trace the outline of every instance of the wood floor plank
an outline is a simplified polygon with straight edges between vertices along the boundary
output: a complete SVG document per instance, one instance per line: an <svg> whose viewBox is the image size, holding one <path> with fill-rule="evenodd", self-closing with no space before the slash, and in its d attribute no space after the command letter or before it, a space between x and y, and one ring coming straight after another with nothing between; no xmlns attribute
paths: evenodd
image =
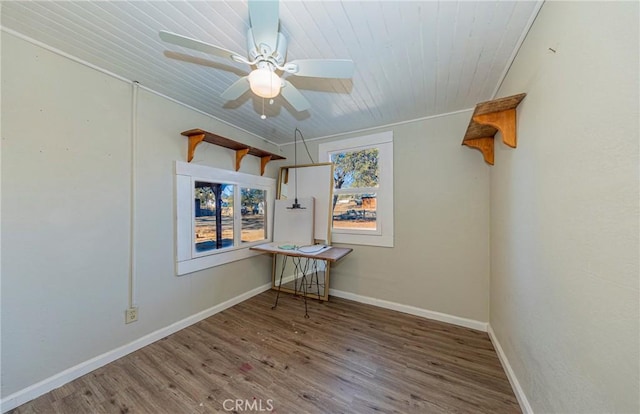
<svg viewBox="0 0 640 414"><path fill-rule="evenodd" d="M308 301L310 319L304 318L304 304L301 298L282 294L277 309L271 310L276 292L267 291L126 356L13 410L17 414L47 413L220 413L231 412L324 413L521 413L520 408L491 343L486 333L333 297L329 302ZM244 404L239 411L236 403Z"/></svg>

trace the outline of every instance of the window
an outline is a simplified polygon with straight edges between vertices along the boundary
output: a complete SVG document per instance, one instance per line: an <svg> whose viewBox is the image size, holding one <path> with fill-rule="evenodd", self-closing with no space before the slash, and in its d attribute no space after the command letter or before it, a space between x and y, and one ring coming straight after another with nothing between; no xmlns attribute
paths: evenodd
<svg viewBox="0 0 640 414"><path fill-rule="evenodd" d="M249 243L257 241L262 241L267 238L265 217L266 197L266 191L262 189L252 188L241 188L241 213L242 217L241 226L241 239L242 243Z"/></svg>
<svg viewBox="0 0 640 414"><path fill-rule="evenodd" d="M267 206L272 205L275 197L275 179L250 175L231 171L180 162L176 162L177 257L177 274L180 275L257 255L248 247L270 241L271 230L270 223L273 215Z"/></svg>
<svg viewBox="0 0 640 414"><path fill-rule="evenodd" d="M334 162L334 177L332 227L332 237L334 242L393 247L393 132L382 133L319 144L319 160Z"/></svg>
<svg viewBox="0 0 640 414"><path fill-rule="evenodd" d="M232 184L211 183L199 181L195 181L194 196L194 205L195 209L194 214L195 223L194 228L194 241L195 249L197 253L220 249L233 246L234 238L233 208L234 188Z"/></svg>
<svg viewBox="0 0 640 414"><path fill-rule="evenodd" d="M377 223L377 194L379 170L379 148L374 147L362 149L333 152L329 154L330 160L334 165L334 181L332 219L333 230L354 230L375 231L379 234Z"/></svg>

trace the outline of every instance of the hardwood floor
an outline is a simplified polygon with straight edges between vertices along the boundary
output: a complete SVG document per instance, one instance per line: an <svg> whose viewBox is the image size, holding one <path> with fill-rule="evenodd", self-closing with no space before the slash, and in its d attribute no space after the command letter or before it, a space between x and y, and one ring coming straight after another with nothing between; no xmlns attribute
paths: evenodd
<svg viewBox="0 0 640 414"><path fill-rule="evenodd" d="M328 303L308 302L310 319L305 319L303 299L282 294L277 309L271 310L276 292L268 291L152 344L15 409L13 413L158 413L270 412L279 413L520 413L519 406L486 332L485 333L333 297Z"/></svg>

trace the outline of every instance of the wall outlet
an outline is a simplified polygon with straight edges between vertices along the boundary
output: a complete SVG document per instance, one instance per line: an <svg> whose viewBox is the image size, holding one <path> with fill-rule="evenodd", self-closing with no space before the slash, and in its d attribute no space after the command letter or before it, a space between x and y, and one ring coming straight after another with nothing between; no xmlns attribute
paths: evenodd
<svg viewBox="0 0 640 414"><path fill-rule="evenodd" d="M128 308L125 312L125 323L128 324L137 321L138 317L138 308L136 307L130 307L132 308Z"/></svg>

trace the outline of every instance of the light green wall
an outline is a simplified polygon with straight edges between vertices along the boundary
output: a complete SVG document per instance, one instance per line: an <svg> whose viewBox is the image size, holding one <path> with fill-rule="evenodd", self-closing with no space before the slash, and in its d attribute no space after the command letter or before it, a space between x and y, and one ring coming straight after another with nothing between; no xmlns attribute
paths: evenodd
<svg viewBox="0 0 640 414"><path fill-rule="evenodd" d="M2 397L7 396L76 365L269 282L271 261L266 255L179 277L174 276L174 161L186 159L187 142L179 132L198 127L272 151L279 150L257 138L153 94L140 89L138 106L136 247L138 323L124 325L124 312L128 305L131 150L131 85L4 33L2 37L2 343ZM229 169L234 167L234 152L204 143L198 147L194 162ZM241 171L259 175L259 159L245 156ZM270 163L266 175L276 177L278 163Z"/></svg>
<svg viewBox="0 0 640 414"><path fill-rule="evenodd" d="M472 112L466 111L461 113L408 123L384 129L343 135L324 140L313 140L308 143L314 161L318 161L318 144L326 141L366 135L392 129L394 134L394 208L395 244L393 248L350 245L355 251L332 269L331 288L349 293L484 322L488 322L489 238L489 168L484 162L480 153L460 145ZM303 146L298 142L298 163L309 163L308 156ZM283 147L289 159L293 159L293 145Z"/></svg>
<svg viewBox="0 0 640 414"><path fill-rule="evenodd" d="M498 97L524 92L528 94L518 109L518 147L514 150L498 144L491 175L491 324L534 411L538 413L639 413L639 232L638 217L639 137L638 2L546 2L507 76Z"/></svg>

